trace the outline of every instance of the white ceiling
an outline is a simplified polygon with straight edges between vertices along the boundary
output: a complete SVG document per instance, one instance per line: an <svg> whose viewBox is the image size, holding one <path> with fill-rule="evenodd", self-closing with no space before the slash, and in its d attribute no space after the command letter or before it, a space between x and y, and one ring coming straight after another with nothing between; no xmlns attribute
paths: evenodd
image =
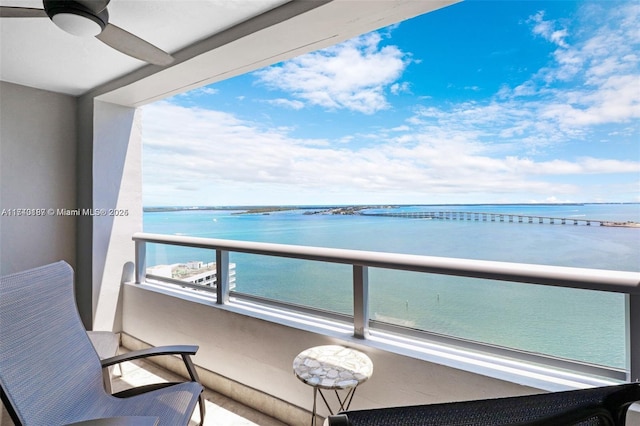
<svg viewBox="0 0 640 426"><path fill-rule="evenodd" d="M137 106L302 54L338 43L352 37L455 3L460 0L112 0L108 7L110 22L142 38L173 55L177 61L166 67L150 65L122 54L94 38L85 39L73 36L59 29L48 18L0 18L0 80L75 96L87 94L101 100L129 106ZM0 0L1 6L42 7L41 0Z"/></svg>
<svg viewBox="0 0 640 426"><path fill-rule="evenodd" d="M81 94L105 82L115 79L147 64L127 56L109 47L94 37L84 38L73 36L56 27L48 18L1 18L0 23L0 80L75 95ZM169 53L173 53L191 44L289 1L279 0L112 0L108 7L110 22L144 39ZM0 5L42 8L42 0L0 0Z"/></svg>

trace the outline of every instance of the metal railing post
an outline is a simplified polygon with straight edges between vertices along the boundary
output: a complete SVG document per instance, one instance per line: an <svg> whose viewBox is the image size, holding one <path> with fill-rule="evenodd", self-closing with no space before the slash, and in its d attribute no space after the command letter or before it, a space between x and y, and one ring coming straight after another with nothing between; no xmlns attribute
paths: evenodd
<svg viewBox="0 0 640 426"><path fill-rule="evenodd" d="M135 264L132 262L127 262L123 265L123 269L121 277L121 284L135 282Z"/></svg>
<svg viewBox="0 0 640 426"><path fill-rule="evenodd" d="M136 240L135 243L135 283L140 284L145 281L146 271L146 241Z"/></svg>
<svg viewBox="0 0 640 426"><path fill-rule="evenodd" d="M354 317L354 336L362 339L367 338L369 331L369 312L368 281L368 267L360 265L353 265L353 287Z"/></svg>
<svg viewBox="0 0 640 426"><path fill-rule="evenodd" d="M625 296L626 301L627 339L628 382L635 382L640 381L640 295L636 294L629 294Z"/></svg>
<svg viewBox="0 0 640 426"><path fill-rule="evenodd" d="M216 304L226 304L229 300L229 252L225 250L216 250Z"/></svg>

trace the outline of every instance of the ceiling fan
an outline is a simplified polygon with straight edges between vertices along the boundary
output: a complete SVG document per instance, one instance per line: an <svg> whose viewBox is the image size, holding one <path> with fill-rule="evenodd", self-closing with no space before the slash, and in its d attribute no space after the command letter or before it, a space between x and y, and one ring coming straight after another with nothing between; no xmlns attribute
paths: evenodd
<svg viewBox="0 0 640 426"><path fill-rule="evenodd" d="M165 66L173 62L173 57L166 52L121 28L109 23L109 15L107 9L110 0L43 0L44 9L17 7L0 6L0 18L48 18L60 28L69 33L78 36L94 36L111 47L127 55L152 64Z"/></svg>

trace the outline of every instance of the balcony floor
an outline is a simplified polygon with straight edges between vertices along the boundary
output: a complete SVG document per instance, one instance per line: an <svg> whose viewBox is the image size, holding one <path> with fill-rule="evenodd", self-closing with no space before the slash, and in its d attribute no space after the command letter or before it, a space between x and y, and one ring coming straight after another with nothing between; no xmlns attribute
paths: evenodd
<svg viewBox="0 0 640 426"><path fill-rule="evenodd" d="M205 426L286 426L286 424L213 391L205 389L206 409ZM178 376L148 361L137 360L121 364L123 375L116 366L113 376L112 387L115 392L134 386L165 381L183 381ZM199 419L197 407L190 425L197 426Z"/></svg>

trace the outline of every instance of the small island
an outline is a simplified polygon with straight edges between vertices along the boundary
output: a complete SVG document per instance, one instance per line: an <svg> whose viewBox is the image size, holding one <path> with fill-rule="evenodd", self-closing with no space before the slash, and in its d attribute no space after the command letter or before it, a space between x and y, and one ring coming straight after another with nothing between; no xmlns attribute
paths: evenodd
<svg viewBox="0 0 640 426"><path fill-rule="evenodd" d="M311 211L303 213L306 215L328 214L335 215L354 215L359 214L360 211L370 207L364 206L345 206L343 207L335 207L324 209Z"/></svg>
<svg viewBox="0 0 640 426"><path fill-rule="evenodd" d="M635 228L640 228L640 223L631 221L621 222L615 222L603 221L602 223L601 221L601 226L612 227L616 227Z"/></svg>
<svg viewBox="0 0 640 426"><path fill-rule="evenodd" d="M258 207L254 208L250 208L244 211L231 213L231 214L235 215L256 214L260 214L267 215L273 212L280 212L285 211L296 210L298 207Z"/></svg>

